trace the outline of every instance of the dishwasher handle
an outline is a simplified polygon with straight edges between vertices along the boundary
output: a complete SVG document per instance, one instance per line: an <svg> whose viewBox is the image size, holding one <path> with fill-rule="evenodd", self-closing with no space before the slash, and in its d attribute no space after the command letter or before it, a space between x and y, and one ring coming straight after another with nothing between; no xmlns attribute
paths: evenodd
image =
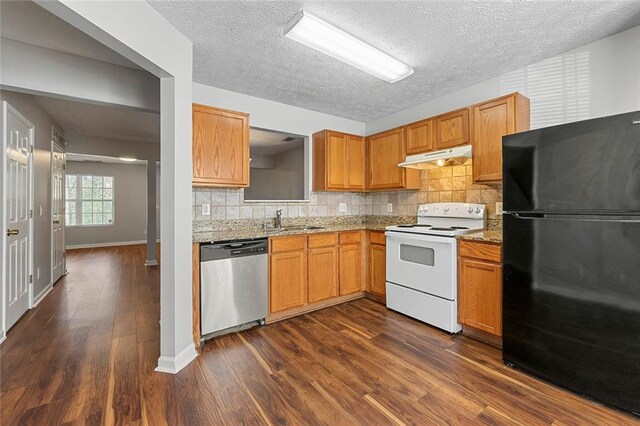
<svg viewBox="0 0 640 426"><path fill-rule="evenodd" d="M210 244L202 244L200 250L200 256L201 262L256 255L266 254L268 249L267 238L260 238L262 239L215 242Z"/></svg>

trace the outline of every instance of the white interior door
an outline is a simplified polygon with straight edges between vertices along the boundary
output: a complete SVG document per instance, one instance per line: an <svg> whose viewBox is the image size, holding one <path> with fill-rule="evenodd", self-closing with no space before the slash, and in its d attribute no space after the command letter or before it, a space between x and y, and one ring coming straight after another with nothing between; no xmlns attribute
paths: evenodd
<svg viewBox="0 0 640 426"><path fill-rule="evenodd" d="M4 254L6 259L5 278L5 290L4 294L6 322L5 326L7 331L29 308L30 300L29 284L31 269L30 207L31 193L31 170L33 135L33 126L25 118L9 105L5 103L3 118L4 124L3 147L5 165L3 179L6 183L5 190L5 203L4 222L6 233Z"/></svg>
<svg viewBox="0 0 640 426"><path fill-rule="evenodd" d="M65 272L64 230L65 210L65 155L62 148L52 142L52 272L52 283L56 283Z"/></svg>

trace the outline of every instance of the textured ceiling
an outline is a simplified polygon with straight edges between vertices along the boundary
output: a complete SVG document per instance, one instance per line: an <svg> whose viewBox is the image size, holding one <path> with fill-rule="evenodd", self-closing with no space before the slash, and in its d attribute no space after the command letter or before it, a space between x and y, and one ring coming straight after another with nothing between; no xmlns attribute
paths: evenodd
<svg viewBox="0 0 640 426"><path fill-rule="evenodd" d="M160 118L157 114L122 108L84 103L47 97L35 96L36 100L45 110L62 128L65 132L105 138L135 141L160 143Z"/></svg>
<svg viewBox="0 0 640 426"><path fill-rule="evenodd" d="M139 67L125 58L31 1L0 1L0 32L3 37L47 48L77 55L131 68L140 69Z"/></svg>
<svg viewBox="0 0 640 426"><path fill-rule="evenodd" d="M164 17L194 42L194 81L213 86L361 121L369 121L463 88L640 24L640 0L580 1L565 0L547 1L398 1L204 1L164 0L150 2ZM281 30L293 15L303 8L415 68L415 73L402 81L390 84L284 37Z"/></svg>
<svg viewBox="0 0 640 426"><path fill-rule="evenodd" d="M250 128L250 148L252 153L267 155L273 155L296 148L304 144L304 138L298 135L263 130L255 128ZM284 140L288 138L294 138L290 140Z"/></svg>

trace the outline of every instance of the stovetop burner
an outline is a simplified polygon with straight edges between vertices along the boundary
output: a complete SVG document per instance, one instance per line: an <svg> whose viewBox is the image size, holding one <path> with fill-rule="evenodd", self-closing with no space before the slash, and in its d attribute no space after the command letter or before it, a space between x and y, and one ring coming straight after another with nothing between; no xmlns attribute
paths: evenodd
<svg viewBox="0 0 640 426"><path fill-rule="evenodd" d="M402 228L413 228L424 227L429 228L433 225L425 224L400 224L402 225L397 225L397 227Z"/></svg>

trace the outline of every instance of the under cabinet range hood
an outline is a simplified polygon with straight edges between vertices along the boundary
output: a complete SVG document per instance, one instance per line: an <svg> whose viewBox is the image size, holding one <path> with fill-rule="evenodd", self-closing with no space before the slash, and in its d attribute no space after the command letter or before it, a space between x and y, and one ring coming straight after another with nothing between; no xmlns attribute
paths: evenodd
<svg viewBox="0 0 640 426"><path fill-rule="evenodd" d="M415 155L407 156L404 162L398 164L399 167L402 167L422 170L447 165L456 160L462 162L467 158L471 158L472 154L472 149L471 145L467 145Z"/></svg>

